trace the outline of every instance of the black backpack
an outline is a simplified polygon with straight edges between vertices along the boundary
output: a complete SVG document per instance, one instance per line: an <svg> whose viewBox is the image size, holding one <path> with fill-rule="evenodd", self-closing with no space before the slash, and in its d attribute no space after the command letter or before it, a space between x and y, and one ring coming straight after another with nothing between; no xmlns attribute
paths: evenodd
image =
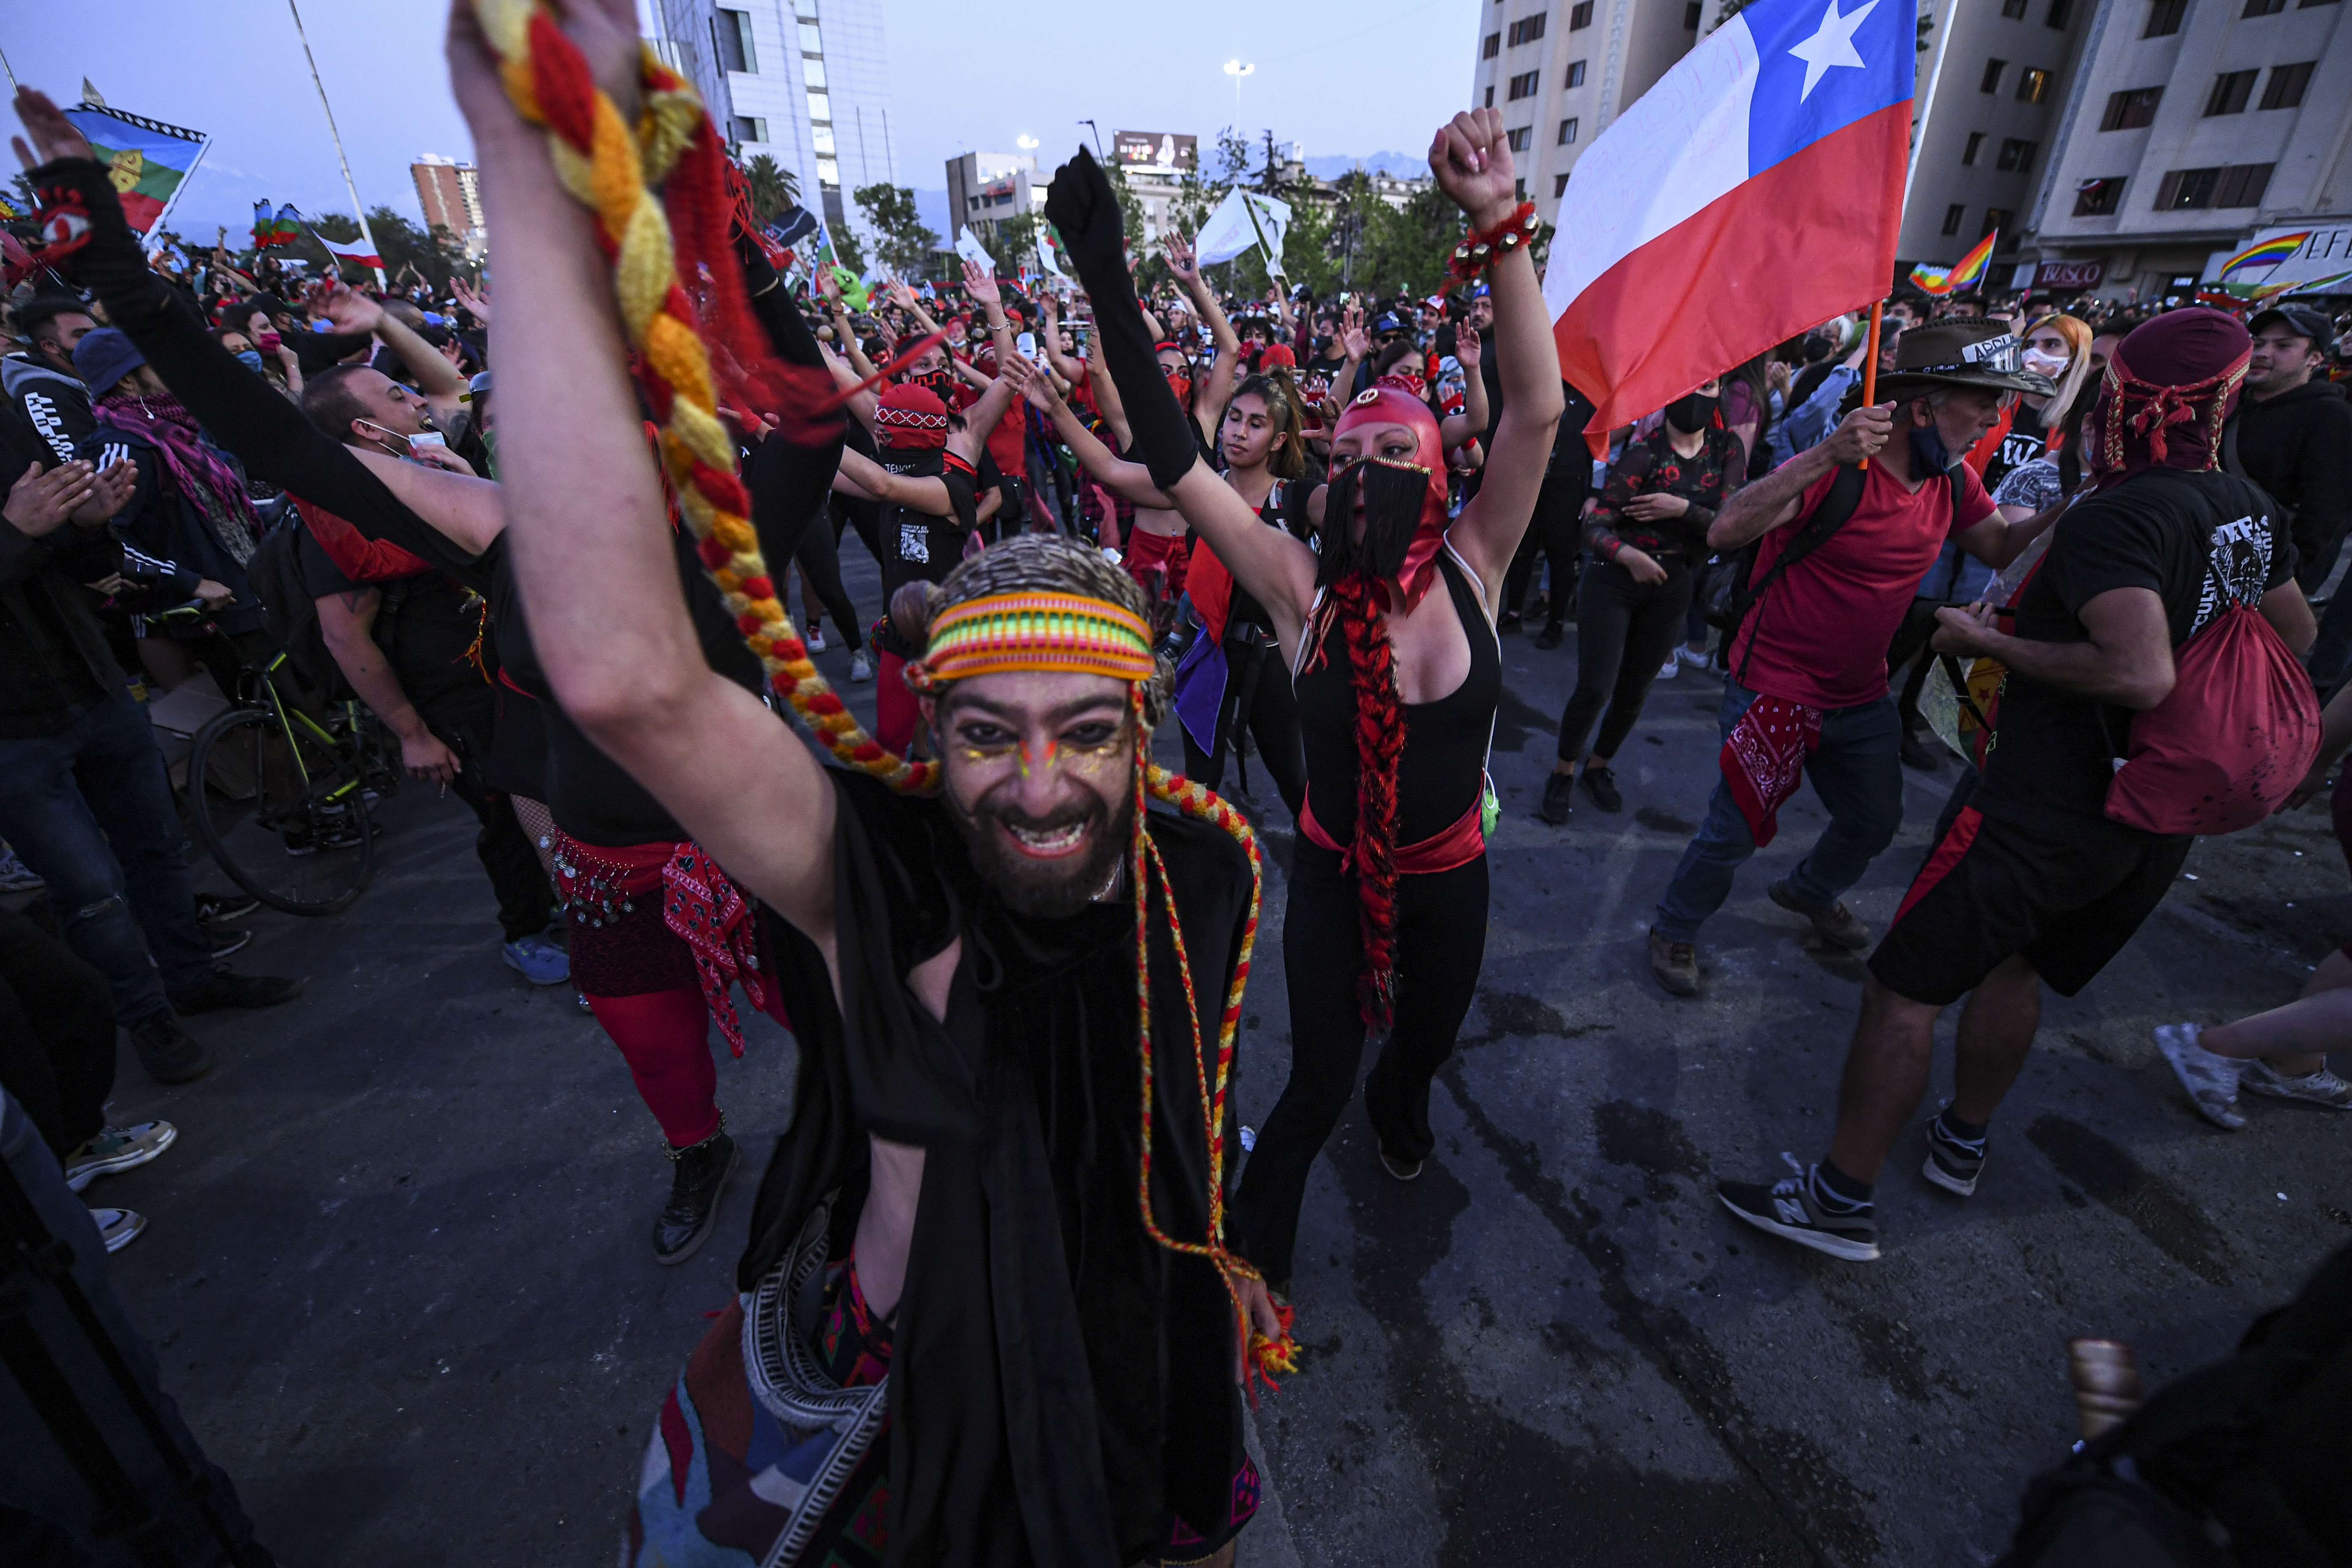
<svg viewBox="0 0 2352 1568"><path fill-rule="evenodd" d="M283 508L278 524L268 531L245 568L248 582L262 606L269 636L287 654L297 673L315 689L336 699L349 695L347 684L325 643L314 601L302 574L299 549L303 527L292 507Z"/></svg>
<svg viewBox="0 0 2352 1568"><path fill-rule="evenodd" d="M2293 1302L2255 1321L2233 1356L2189 1373L2161 1389L2131 1418L2029 1484L2016 1542L1995 1568L2317 1568L2352 1562L2352 1246L2323 1262Z"/></svg>

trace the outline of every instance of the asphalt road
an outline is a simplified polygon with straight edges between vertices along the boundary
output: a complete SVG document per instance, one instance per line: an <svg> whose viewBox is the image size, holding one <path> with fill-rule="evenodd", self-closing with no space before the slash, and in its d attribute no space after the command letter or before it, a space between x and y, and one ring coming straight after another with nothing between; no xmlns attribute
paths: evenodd
<svg viewBox="0 0 2352 1568"><path fill-rule="evenodd" d="M1808 791L1703 936L1704 998L1669 999L1646 973L1642 931L1714 781L1716 679L1689 674L1658 686L1618 768L1628 809L1554 829L1532 819L1575 656L1510 638L1493 771L1505 798L1482 996L1433 1097L1439 1152L1415 1184L1385 1176L1353 1108L1309 1187L1295 1287L1306 1365L1258 1413L1271 1495L1244 1542L1244 1564L1980 1564L2004 1547L2026 1479L2062 1458L2074 1435L2063 1341L2085 1332L2131 1341L2154 1383L2218 1355L2352 1232L2351 1118L2262 1100L2235 1136L2196 1121L2148 1037L2157 1023L2227 1018L2279 1003L2352 927L2352 884L2318 811L2198 847L2175 894L2083 997L2049 1002L2038 1049L1996 1125L1985 1184L1967 1202L1928 1187L1907 1142L1880 1187L1883 1262L1843 1265L1735 1226L1711 1195L1716 1178L1768 1179L1824 1148L1863 970L1815 948L1764 890L1800 858L1822 817ZM125 1045L114 1117L176 1121L177 1147L88 1195L149 1214L151 1230L116 1259L119 1289L160 1349L167 1383L287 1563L480 1568L609 1562L657 1401L730 1286L759 1162L790 1118L791 1040L757 1015L740 1063L720 1055L719 1097L748 1155L719 1237L685 1267L657 1268L647 1237L669 1171L619 1057L565 989L533 990L499 963L493 908L461 806L412 787L393 799L376 885L339 919L258 918L242 967L310 978L300 1001L268 1014L198 1019L222 1066L175 1091L149 1084ZM1253 1125L1278 1093L1288 1062L1277 872L1248 1003L1240 1104ZM1877 928L1892 915L1956 768L1909 775L1905 833L1848 901ZM877 606L872 566L853 542L844 552L861 605Z"/></svg>

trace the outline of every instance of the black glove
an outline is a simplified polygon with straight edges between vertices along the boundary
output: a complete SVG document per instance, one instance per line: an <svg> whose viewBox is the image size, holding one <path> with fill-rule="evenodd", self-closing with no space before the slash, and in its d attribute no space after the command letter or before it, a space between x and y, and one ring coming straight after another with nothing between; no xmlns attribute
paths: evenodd
<svg viewBox="0 0 2352 1568"><path fill-rule="evenodd" d="M175 297L169 284L148 266L135 235L131 230L106 166L89 159L58 158L31 172L28 178L37 194L45 235L52 237L37 257L43 263L99 293L118 327L126 312L142 316L167 310Z"/></svg>
<svg viewBox="0 0 2352 1568"><path fill-rule="evenodd" d="M1167 386L1125 262L1123 219L1114 189L1090 153L1082 146L1074 159L1057 170L1046 200L1046 215L1061 236L1093 308L1106 363L1124 405L1135 449L1142 458L1155 485L1168 491L1191 470L1198 458L1192 420Z"/></svg>

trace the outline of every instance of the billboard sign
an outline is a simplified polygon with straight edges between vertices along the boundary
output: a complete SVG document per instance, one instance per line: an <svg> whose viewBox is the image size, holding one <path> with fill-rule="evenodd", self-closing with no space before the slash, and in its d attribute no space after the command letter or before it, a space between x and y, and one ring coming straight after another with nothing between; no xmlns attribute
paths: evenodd
<svg viewBox="0 0 2352 1568"><path fill-rule="evenodd" d="M2278 296L2307 292L2352 293L2352 220L2323 220L2297 225L2274 226L2256 232L2242 248L2233 252L2216 252L2210 260L2202 280L2209 291L2253 304Z"/></svg>
<svg viewBox="0 0 2352 1568"><path fill-rule="evenodd" d="M1122 167L1181 172L1198 169L1198 137L1192 135L1118 130L1114 135L1114 161Z"/></svg>
<svg viewBox="0 0 2352 1568"><path fill-rule="evenodd" d="M2034 270L2032 281L2032 288L2053 290L2085 289L2096 288L2104 278L2104 260L2071 260L2055 259L2040 261Z"/></svg>

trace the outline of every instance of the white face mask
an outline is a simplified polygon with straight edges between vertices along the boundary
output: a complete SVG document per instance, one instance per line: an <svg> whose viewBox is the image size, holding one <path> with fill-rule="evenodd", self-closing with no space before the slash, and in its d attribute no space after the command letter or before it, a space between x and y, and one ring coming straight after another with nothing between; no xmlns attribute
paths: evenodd
<svg viewBox="0 0 2352 1568"><path fill-rule="evenodd" d="M2054 380L2061 378L2071 362L2071 356L2051 354L2029 346L2021 355L2024 367Z"/></svg>

